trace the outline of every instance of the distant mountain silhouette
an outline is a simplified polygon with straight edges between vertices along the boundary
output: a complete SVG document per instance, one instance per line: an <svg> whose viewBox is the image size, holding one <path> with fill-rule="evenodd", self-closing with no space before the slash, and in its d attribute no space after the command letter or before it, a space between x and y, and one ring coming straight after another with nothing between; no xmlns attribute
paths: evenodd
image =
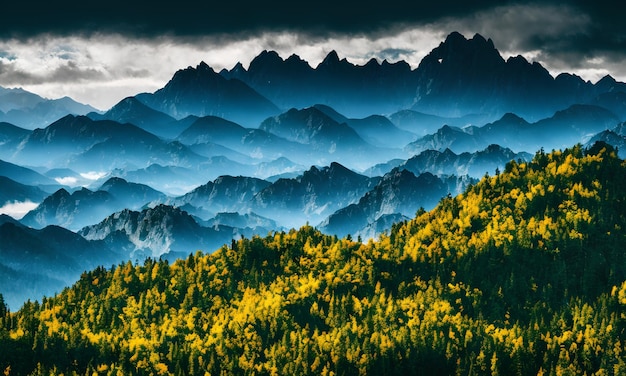
<svg viewBox="0 0 626 376"><path fill-rule="evenodd" d="M102 243L89 241L77 234L57 226L50 226L37 230L25 226L5 215L0 215L0 284L4 298L10 305L12 309L17 309L27 299L41 299L42 295L52 296L76 281L85 270L90 270L100 265L108 265L122 261L120 255L112 251Z"/></svg>
<svg viewBox="0 0 626 376"><path fill-rule="evenodd" d="M317 107L309 107L301 110L292 109L280 115L266 119L260 126L261 130L277 135L291 141L310 146L315 153L313 157L318 159L313 162L323 164L327 161L341 160L345 164L351 167L364 168L369 166L374 161L379 162L399 154L398 152L375 147L364 140L357 131L345 123L339 123L332 117ZM385 123L382 127L386 127L392 136L396 135L392 130L402 133L389 123ZM362 123L365 130L367 121Z"/></svg>
<svg viewBox="0 0 626 376"><path fill-rule="evenodd" d="M238 79L227 79L217 73L205 63L201 62L196 68L190 67L176 72L172 79L162 88L151 94L147 93L136 95L138 100L150 107L174 117L180 119L190 115L203 116L211 115L220 117L250 126L256 126L264 119L279 112L278 108L270 101Z"/></svg>
<svg viewBox="0 0 626 376"><path fill-rule="evenodd" d="M28 213L21 220L22 224L35 228L42 228L49 225L58 225L73 230L78 230L83 227L97 223L109 215L125 208L138 209L151 202L165 199L165 195L144 184L130 183L116 176L107 180L96 192L86 188L82 188L71 193L62 188L44 199L39 206Z"/></svg>
<svg viewBox="0 0 626 376"><path fill-rule="evenodd" d="M267 162L288 156L298 162L307 162L311 160L313 151L309 146L293 141L261 129L245 128L238 124L219 117L207 116L196 120L176 138L176 139L201 155L218 155L218 150L222 149L222 155L241 162L253 164L263 161Z"/></svg>
<svg viewBox="0 0 626 376"><path fill-rule="evenodd" d="M114 196L105 191L92 191L86 188L70 193L63 188L49 196L36 208L28 213L21 219L21 223L30 227L37 228L42 228L51 225L61 226L70 229L77 230L89 224L95 224L119 208Z"/></svg>
<svg viewBox="0 0 626 376"><path fill-rule="evenodd" d="M128 97L118 103L106 112L102 114L92 112L86 115L94 120L111 120L120 123L130 123L160 137L172 139L178 135L185 127L185 122L180 123L172 117L162 112L153 109L147 106L134 97Z"/></svg>
<svg viewBox="0 0 626 376"><path fill-rule="evenodd" d="M118 177L112 177L102 184L98 190L107 192L114 196L117 202L121 204L123 208L127 208L136 210L149 203L165 199L166 196L162 193L145 184L132 183Z"/></svg>
<svg viewBox="0 0 626 376"><path fill-rule="evenodd" d="M250 236L257 234L267 233L278 230L279 227L275 221L258 215L254 213L249 213L241 214L237 212L224 212L218 213L212 218L203 223L207 227L213 227L226 226L238 229L238 231L241 235Z"/></svg>
<svg viewBox="0 0 626 376"><path fill-rule="evenodd" d="M169 195L181 195L186 193L190 190L206 182L207 179L196 171L190 168L154 163L144 168L134 169L128 169L118 168L111 171L110 176L123 178L126 181L145 184Z"/></svg>
<svg viewBox="0 0 626 376"><path fill-rule="evenodd" d="M531 161L532 155L528 153L515 153L509 149L493 144L491 144L486 149L472 153L467 152L456 154L449 149L443 151L429 150L423 152L409 159L405 162L399 165L399 168L408 170L417 175L427 172L440 176L445 175L457 175L459 176L468 175L475 178L480 178L487 173L493 175L497 169L503 170L507 162L514 160Z"/></svg>
<svg viewBox="0 0 626 376"><path fill-rule="evenodd" d="M373 188L379 179L367 177L354 172L337 163L333 163L329 166L320 168L314 166L296 178L286 179L280 179L256 194L252 203L252 211L274 219L282 225L290 227L297 227L308 221L317 222L336 210L357 201L364 193Z"/></svg>
<svg viewBox="0 0 626 376"><path fill-rule="evenodd" d="M69 114L83 115L97 110L89 105L79 103L68 97L64 97L59 99L46 99L20 88L16 89L7 89L0 86L0 121L7 122L29 129L42 128L62 117Z"/></svg>
<svg viewBox="0 0 626 376"><path fill-rule="evenodd" d="M344 123L348 125L357 132L357 134L367 142L375 146L387 148L397 148L403 146L417 138L416 134L396 127L389 119L381 115L373 115L360 119L351 119L344 116L329 106L323 105L315 105L314 108L322 112L338 123Z"/></svg>
<svg viewBox="0 0 626 376"><path fill-rule="evenodd" d="M5 176L0 176L0 207L4 206L5 204L17 202L25 202L29 201L35 203L41 202L48 194L36 186L27 185L19 183Z"/></svg>
<svg viewBox="0 0 626 376"><path fill-rule="evenodd" d="M486 115L475 114L467 115L460 117L446 117L423 113L418 111L410 110L401 110L388 116L391 122L401 129L409 131L421 137L434 133L443 126L447 125L460 128L474 124L475 125L485 124L490 121L490 117Z"/></svg>
<svg viewBox="0 0 626 376"><path fill-rule="evenodd" d="M592 135L604 130L614 128L619 122L619 118L607 109L598 106L577 104L557 112L551 117L542 119L534 123L530 123L515 114L508 113L498 120L480 127L473 126L462 129L445 125L434 134L425 136L408 145L405 149L408 153L416 154L429 149L442 151L448 148L456 152L468 151L473 152L484 148L491 144L497 144L517 151L535 151L541 148L549 149L560 149L581 142Z"/></svg>
<svg viewBox="0 0 626 376"><path fill-rule="evenodd" d="M0 176L5 176L19 183L30 186L38 186L43 189L43 186L53 186L58 188L59 184L55 181L35 171L6 161L0 160Z"/></svg>
<svg viewBox="0 0 626 376"><path fill-rule="evenodd" d="M132 124L122 124L109 120L94 121L88 117L67 115L45 128L32 131L19 145L11 156L11 161L23 164L34 164L50 168L71 167L79 171L109 171L115 168L141 168L153 163L169 163L173 161L178 165L199 167L204 163L209 163L208 159L196 154L180 143L174 142L167 142L154 135Z"/></svg>

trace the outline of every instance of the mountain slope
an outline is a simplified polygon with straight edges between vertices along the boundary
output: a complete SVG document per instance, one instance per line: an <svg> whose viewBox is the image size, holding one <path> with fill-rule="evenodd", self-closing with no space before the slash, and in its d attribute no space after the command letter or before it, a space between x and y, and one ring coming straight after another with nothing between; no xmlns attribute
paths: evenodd
<svg viewBox="0 0 626 376"><path fill-rule="evenodd" d="M20 88L14 89L8 89L0 87L0 121L7 122L29 129L42 128L63 117L70 114L79 115L83 115L97 110L91 106L79 103L68 97L56 99L46 99Z"/></svg>
<svg viewBox="0 0 626 376"><path fill-rule="evenodd" d="M32 165L45 166L49 168L70 167L80 172L101 171L109 171L115 168L141 168L156 163L198 167L209 160L193 152L179 142L168 142L130 123L122 124L109 120L93 120L88 117L68 115L45 128L33 130L12 155L12 162Z"/></svg>
<svg viewBox="0 0 626 376"><path fill-rule="evenodd" d="M40 230L31 229L4 215L0 215L0 271L0 288L11 308L17 310L26 299L40 299L45 295L50 296L61 291L67 285L75 282L85 270L90 270L102 264L107 265L118 262L122 260L118 255L101 244L87 241L79 235L57 226L50 226Z"/></svg>
<svg viewBox="0 0 626 376"><path fill-rule="evenodd" d="M19 183L5 176L0 176L0 207L1 207L8 203L25 202L27 201L36 203L42 201L47 195L47 193L37 187Z"/></svg>
<svg viewBox="0 0 626 376"><path fill-rule="evenodd" d="M151 94L141 94L136 97L139 101L152 108L170 115L178 119L191 115L202 116L213 115L253 127L258 125L265 118L278 113L278 108L272 103L257 92L239 80L224 78L203 62L196 67L191 67L177 71L169 82L162 88Z"/></svg>
<svg viewBox="0 0 626 376"><path fill-rule="evenodd" d="M532 151L542 149L559 149L573 144L586 142L591 136L601 131L614 128L619 122L619 118L607 109L592 105L583 105L577 104L556 112L551 116L532 123L512 113L507 113L499 119L480 127L470 126L462 129L445 125L434 134L425 136L406 146L405 150L411 153L416 154L429 149L442 151L448 148L458 153L466 151L471 152L477 151L491 144L495 144L518 151Z"/></svg>
<svg viewBox="0 0 626 376"><path fill-rule="evenodd" d="M152 202L163 201L167 198L163 193L157 191L147 185L129 182L119 177L111 177L95 191L85 188L69 193L66 189L61 189L46 198L34 209L28 213L21 219L21 223L34 228L40 228L50 225L58 225L76 231L86 226L98 223L111 214L124 209L137 210Z"/></svg>
<svg viewBox="0 0 626 376"><path fill-rule="evenodd" d="M162 112L157 111L145 105L134 97L127 97L118 103L106 112L102 114L92 112L86 115L94 120L111 120L120 123L130 123L162 138L173 138L179 134L184 128L184 124L180 124L172 117Z"/></svg>
<svg viewBox="0 0 626 376"><path fill-rule="evenodd" d="M431 51L421 62L415 72L417 79L417 91L416 102L412 109L423 112L449 116L459 116L470 113L487 113L498 116L505 112L514 112L532 119L541 118L574 102L577 92L570 84L567 92L556 86L554 78L538 63L530 63L520 56L504 60L496 49L492 40L488 40L477 34L469 40L457 32L453 32L436 48ZM583 83L581 86L588 90L592 87Z"/></svg>
<svg viewBox="0 0 626 376"><path fill-rule="evenodd" d="M449 193L447 184L439 178L429 173L425 173L418 176L407 170L396 168L384 176L376 186L359 199L358 203L353 203L338 210L323 221L320 225L320 230L326 233L341 236L349 234L354 234L380 219L383 215L400 214L411 218L420 207L431 208L443 197Z"/></svg>
<svg viewBox="0 0 626 376"><path fill-rule="evenodd" d="M12 124L4 122L0 122L0 159L10 159L13 153L17 147L30 133L30 131Z"/></svg>
<svg viewBox="0 0 626 376"><path fill-rule="evenodd" d="M390 159L397 154L391 150L375 147L363 140L355 130L345 123L339 123L316 106L298 110L293 108L283 114L269 118L261 123L260 129L291 141L309 146L314 153L312 157L317 158L316 163L324 164L333 161L340 160L344 164L350 167L365 169L375 163L381 162L385 159Z"/></svg>
<svg viewBox="0 0 626 376"><path fill-rule="evenodd" d="M154 145L163 143L159 138L131 124L122 124L108 120L95 121L85 116L78 116L68 115L56 121L43 129L36 129L19 145L12 159L19 163L41 165L43 161L51 167L65 167L71 157L87 151L103 143L130 143L135 147L145 145ZM114 159L121 150L111 150L106 159ZM93 171L94 167L85 166L87 171Z"/></svg>
<svg viewBox="0 0 626 376"><path fill-rule="evenodd" d="M6 161L0 160L0 176L4 176L22 184L34 186L58 186L57 182L35 171Z"/></svg>

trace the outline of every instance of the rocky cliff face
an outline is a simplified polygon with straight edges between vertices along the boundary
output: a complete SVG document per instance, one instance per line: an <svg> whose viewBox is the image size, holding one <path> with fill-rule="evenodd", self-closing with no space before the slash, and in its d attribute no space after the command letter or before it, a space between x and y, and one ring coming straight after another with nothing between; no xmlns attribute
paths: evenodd
<svg viewBox="0 0 626 376"><path fill-rule="evenodd" d="M202 227L187 213L177 208L165 205L159 205L154 208L142 210L141 212L126 210L113 214L98 224L80 229L79 234L89 240L102 240L112 248L123 249L131 258L158 257L170 253L188 254L200 249L209 252L213 251L223 244L228 243L232 237L232 228L208 228Z"/></svg>

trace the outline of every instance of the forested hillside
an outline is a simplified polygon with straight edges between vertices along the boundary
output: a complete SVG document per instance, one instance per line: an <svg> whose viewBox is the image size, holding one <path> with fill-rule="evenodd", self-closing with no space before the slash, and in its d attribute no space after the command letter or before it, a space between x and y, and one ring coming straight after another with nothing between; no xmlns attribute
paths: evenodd
<svg viewBox="0 0 626 376"><path fill-rule="evenodd" d="M509 162L504 171L485 177L459 197L447 197L432 212L419 211L413 220L394 225L390 233L368 243L328 236L310 227L236 241L210 255L198 253L173 263L148 259L143 265L123 264L111 269L99 268L84 274L76 285L40 303L28 303L12 314L0 303L0 369L9 375L44 374L179 375L230 374L341 375L364 374L499 374L503 375L626 374L624 351L626 336L626 165L611 147L597 144L588 151L579 146L561 152L537 153L530 163Z"/></svg>

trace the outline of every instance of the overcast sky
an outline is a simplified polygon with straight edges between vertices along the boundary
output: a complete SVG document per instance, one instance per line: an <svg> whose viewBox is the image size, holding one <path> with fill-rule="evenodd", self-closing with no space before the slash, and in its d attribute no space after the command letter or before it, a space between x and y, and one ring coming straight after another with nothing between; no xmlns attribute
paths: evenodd
<svg viewBox="0 0 626 376"><path fill-rule="evenodd" d="M470 39L476 32L491 39L504 57L521 54L529 60L539 62L555 75L561 72L571 72L593 82L607 74L626 82L626 28L615 0L573 1L500 1L490 0L436 1L398 0L345 2L324 0L311 2L246 0L221 2L188 0L168 1L157 0L69 1L30 0L4 5L0 20L0 87L21 87L49 98L67 96L105 110L125 97L164 86L176 70L204 61L216 70L231 68L239 61L246 65L264 49L275 50L285 59L294 52L315 67L332 49L353 63L362 64L373 57L390 61L405 60L415 69L423 57L453 31L459 31Z"/></svg>

